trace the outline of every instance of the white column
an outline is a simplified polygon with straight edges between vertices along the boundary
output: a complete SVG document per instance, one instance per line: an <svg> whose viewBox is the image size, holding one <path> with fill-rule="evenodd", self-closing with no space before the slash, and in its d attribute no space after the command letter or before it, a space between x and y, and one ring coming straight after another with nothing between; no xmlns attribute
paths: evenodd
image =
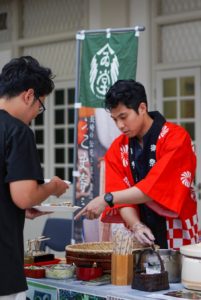
<svg viewBox="0 0 201 300"><path fill-rule="evenodd" d="M150 19L151 13L150 0L130 0L129 21L129 27L133 27L137 25L141 25L145 26L145 31L140 33L139 42L138 59L136 80L140 82L145 86L149 102L151 102L151 47L151 23Z"/></svg>

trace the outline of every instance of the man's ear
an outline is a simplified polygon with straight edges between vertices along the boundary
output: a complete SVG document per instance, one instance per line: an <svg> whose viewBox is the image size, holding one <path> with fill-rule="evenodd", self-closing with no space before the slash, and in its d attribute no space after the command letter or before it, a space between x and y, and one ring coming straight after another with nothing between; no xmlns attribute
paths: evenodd
<svg viewBox="0 0 201 300"><path fill-rule="evenodd" d="M141 102L138 108L138 112L141 113L146 113L147 111L147 107L146 103L142 102Z"/></svg>
<svg viewBox="0 0 201 300"><path fill-rule="evenodd" d="M27 104L29 104L33 102L34 96L34 91L33 89L29 89L26 91L24 91L22 97L23 95L23 101Z"/></svg>

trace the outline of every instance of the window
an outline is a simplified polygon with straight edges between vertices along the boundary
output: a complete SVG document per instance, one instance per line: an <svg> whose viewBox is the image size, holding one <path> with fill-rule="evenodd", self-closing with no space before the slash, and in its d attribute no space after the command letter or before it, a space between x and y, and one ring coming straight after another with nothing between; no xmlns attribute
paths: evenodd
<svg viewBox="0 0 201 300"><path fill-rule="evenodd" d="M163 93L162 91L163 111L164 115L167 119L180 124L189 132L193 141L195 140L195 80L194 76L189 76L181 75L177 77L164 78L163 81Z"/></svg>
<svg viewBox="0 0 201 300"><path fill-rule="evenodd" d="M0 30L6 30L7 28L7 13L6 12L4 13L0 13Z"/></svg>
<svg viewBox="0 0 201 300"><path fill-rule="evenodd" d="M40 160L44 170L44 178L50 178L55 175L60 177L65 180L73 181L72 175L73 169L74 145L74 97L75 91L74 87L62 88L64 87L56 87L53 93L48 98L45 103L47 109L44 114L39 115L33 122L32 127L34 131L38 150L40 156Z"/></svg>

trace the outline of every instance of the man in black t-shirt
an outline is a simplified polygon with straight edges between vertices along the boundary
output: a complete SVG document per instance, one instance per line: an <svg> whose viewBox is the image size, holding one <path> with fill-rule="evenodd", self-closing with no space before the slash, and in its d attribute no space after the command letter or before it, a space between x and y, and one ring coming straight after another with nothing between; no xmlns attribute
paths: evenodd
<svg viewBox="0 0 201 300"><path fill-rule="evenodd" d="M44 180L33 133L29 127L30 122L40 113L45 110L44 103L45 97L51 93L54 87L51 70L40 65L37 60L29 56L24 56L12 60L4 66L0 75L0 258L0 296L9 296L9 299L15 299L20 295L22 299L26 299L25 291L27 287L23 266L24 262L23 237L24 220L25 216L29 218L35 218L43 213L31 208L47 199L50 195L54 195L58 197L64 193L69 186L64 181L57 177L53 177L49 183L44 184Z"/></svg>

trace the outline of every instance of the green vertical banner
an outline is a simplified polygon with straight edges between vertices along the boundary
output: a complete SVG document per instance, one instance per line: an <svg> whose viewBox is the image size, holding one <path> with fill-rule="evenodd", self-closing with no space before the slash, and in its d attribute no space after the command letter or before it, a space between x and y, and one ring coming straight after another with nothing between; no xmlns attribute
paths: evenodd
<svg viewBox="0 0 201 300"><path fill-rule="evenodd" d="M91 200L98 195L104 193L104 155L113 140L119 133L119 132L110 117L105 111L104 106L104 101L105 95L109 88L119 79L135 79L136 75L138 46L138 38L134 29L133 31L109 32L84 33L80 38L79 68L80 70L78 77L78 101L82 104L80 109L78 109L78 118L77 155L77 169L79 172L79 176L76 181L76 192L75 201L76 205L83 207ZM89 241L94 242L100 240L98 224L94 219L93 226L85 219L75 223L75 230L74 235L76 242Z"/></svg>
<svg viewBox="0 0 201 300"><path fill-rule="evenodd" d="M135 79L136 75L138 45L138 38L135 34L135 31L131 31L127 32L114 32L106 33L86 34L81 47L81 69L79 81L80 90L79 91L79 100L82 104L82 106L93 107L103 107L103 101L106 93L110 86L120 79Z"/></svg>

